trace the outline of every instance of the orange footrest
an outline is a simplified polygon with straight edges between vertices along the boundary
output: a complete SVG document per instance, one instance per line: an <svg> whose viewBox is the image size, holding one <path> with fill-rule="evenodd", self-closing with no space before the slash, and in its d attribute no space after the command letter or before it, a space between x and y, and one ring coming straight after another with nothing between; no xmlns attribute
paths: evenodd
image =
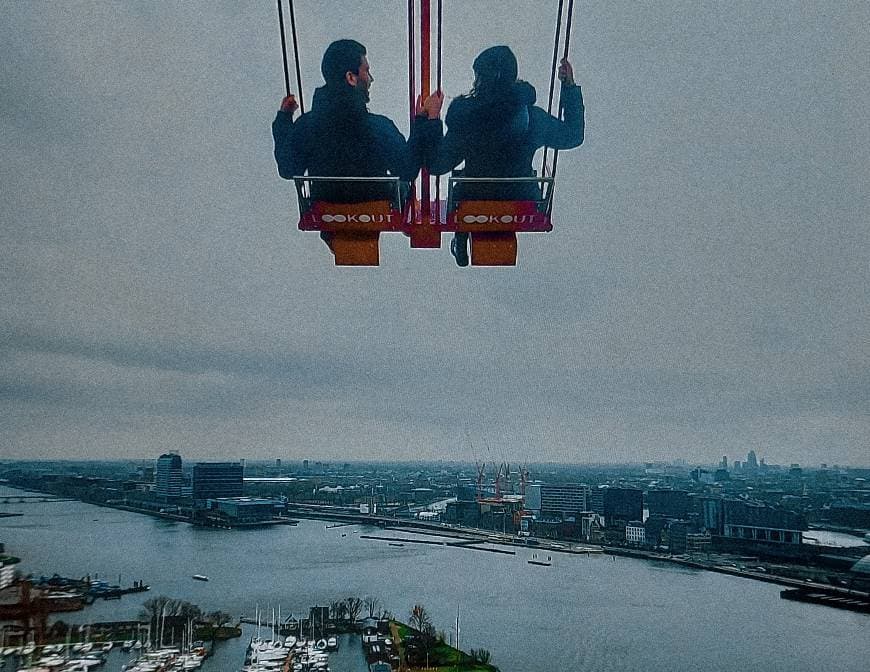
<svg viewBox="0 0 870 672"><path fill-rule="evenodd" d="M487 232L485 233L471 233L471 264L477 266L515 266L517 258L517 238L514 232Z"/></svg>
<svg viewBox="0 0 870 672"><path fill-rule="evenodd" d="M335 256L335 266L379 266L379 231L337 231L332 233L329 245Z"/></svg>

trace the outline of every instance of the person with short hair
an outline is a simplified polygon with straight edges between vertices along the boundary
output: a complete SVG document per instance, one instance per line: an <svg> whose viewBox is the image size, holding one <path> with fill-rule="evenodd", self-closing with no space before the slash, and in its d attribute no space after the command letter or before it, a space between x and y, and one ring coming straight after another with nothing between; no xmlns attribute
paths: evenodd
<svg viewBox="0 0 870 672"><path fill-rule="evenodd" d="M433 175L444 174L465 162L463 177L487 178L534 177L533 158L538 149L545 146L558 149L572 149L583 143L585 130L583 97L580 87L574 83L572 66L566 58L562 60L557 74L561 82L561 102L564 112L563 121L535 105L536 92L532 84L518 79L517 59L508 46L493 46L483 51L473 62L474 84L470 92L453 100L446 114L447 133L428 151L425 165ZM537 200L541 198L540 187L533 183L503 185L468 184L455 196L460 199L507 200ZM451 252L460 266L468 266L467 233L457 231L451 243Z"/></svg>
<svg viewBox="0 0 870 672"><path fill-rule="evenodd" d="M342 39L330 44L323 55L321 69L325 84L314 91L311 110L294 121L293 117L299 105L292 94L284 98L272 126L275 158L280 176L287 179L302 175L344 177L356 176L365 177L397 176L405 182L415 179L422 162L422 136L425 132L428 109L436 117L441 109L439 101L428 101L428 108L422 101L418 103L418 118L413 125L408 142L393 122L384 116L370 113L367 108L370 88L374 80L364 45L354 40ZM358 202L389 197L370 183L312 184L311 194L314 199L342 202ZM439 125L429 126L433 140L440 132Z"/></svg>

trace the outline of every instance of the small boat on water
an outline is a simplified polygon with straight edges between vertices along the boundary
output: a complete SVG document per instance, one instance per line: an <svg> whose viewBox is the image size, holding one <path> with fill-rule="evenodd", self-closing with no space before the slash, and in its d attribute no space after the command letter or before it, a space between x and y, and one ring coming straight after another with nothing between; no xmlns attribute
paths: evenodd
<svg viewBox="0 0 870 672"><path fill-rule="evenodd" d="M199 574L194 574L192 578L196 580L203 581L209 581L209 577L205 575Z"/></svg>
<svg viewBox="0 0 870 672"><path fill-rule="evenodd" d="M314 646L315 650L322 651L326 650L327 646L327 640L325 639L318 639Z"/></svg>
<svg viewBox="0 0 870 672"><path fill-rule="evenodd" d="M551 566L552 562L551 561L551 556L547 556L546 560L540 559L538 558L537 554L533 554L532 558L527 561L529 565L530 564L540 566Z"/></svg>
<svg viewBox="0 0 870 672"><path fill-rule="evenodd" d="M338 648L338 639L334 636L330 636L327 640L327 649L333 651Z"/></svg>

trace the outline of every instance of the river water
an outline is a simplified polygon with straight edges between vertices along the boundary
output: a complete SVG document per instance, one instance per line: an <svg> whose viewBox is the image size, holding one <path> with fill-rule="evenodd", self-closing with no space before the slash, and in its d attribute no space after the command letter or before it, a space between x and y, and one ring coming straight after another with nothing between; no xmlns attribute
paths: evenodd
<svg viewBox="0 0 870 672"><path fill-rule="evenodd" d="M0 518L0 538L9 553L21 557L23 572L80 577L89 574L127 585L140 578L153 587L150 592L97 603L81 612L61 616L70 623L136 618L145 599L160 595L194 602L204 611L223 610L235 616L280 606L282 615L307 613L307 607L349 597L372 595L398 617L406 619L415 602L425 605L436 628L452 634L459 609L461 648L487 648L502 672L568 670L697 671L716 672L828 670L866 672L870 667L870 616L779 599L780 586L671 565L624 558L554 555L552 567L530 566L531 550L519 549L515 556L429 545L390 546L386 542L360 539L369 529L353 526L327 528L323 521L301 521L299 525L240 531L206 529L76 502L0 505L0 512L22 512L20 517ZM244 638L221 645L205 670L230 672L242 665L249 629ZM209 576L209 582L191 580L195 573ZM0 487L0 495L16 492Z"/></svg>

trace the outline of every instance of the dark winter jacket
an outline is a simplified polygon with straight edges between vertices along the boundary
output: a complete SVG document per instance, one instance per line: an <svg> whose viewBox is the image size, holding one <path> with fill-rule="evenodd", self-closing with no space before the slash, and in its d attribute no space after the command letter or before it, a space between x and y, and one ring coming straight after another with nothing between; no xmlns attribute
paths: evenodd
<svg viewBox="0 0 870 672"><path fill-rule="evenodd" d="M410 138L407 142L394 123L385 117L368 112L363 98L358 91L348 86L324 86L315 90L311 110L294 121L290 113L279 111L272 127L275 146L274 152L280 176L286 179L307 174L311 176L355 176L376 177L393 175L409 182L417 176L422 160L418 124L414 125ZM378 188L371 185L345 185L318 185L312 187L312 196L317 199L345 202L357 202L378 198Z"/></svg>
<svg viewBox="0 0 870 672"><path fill-rule="evenodd" d="M564 110L564 121L554 117L535 105L536 91L528 82L517 81L505 97L495 101L472 95L458 97L451 103L446 116L447 133L427 155L426 166L433 174L444 174L465 161L464 177L534 177L532 162L535 152L543 146L561 149L570 149L580 145L584 138L584 108L580 86L562 85L561 99ZM540 199L540 191L535 184L524 186L513 185L498 187L487 185L466 185L460 198L515 199Z"/></svg>

